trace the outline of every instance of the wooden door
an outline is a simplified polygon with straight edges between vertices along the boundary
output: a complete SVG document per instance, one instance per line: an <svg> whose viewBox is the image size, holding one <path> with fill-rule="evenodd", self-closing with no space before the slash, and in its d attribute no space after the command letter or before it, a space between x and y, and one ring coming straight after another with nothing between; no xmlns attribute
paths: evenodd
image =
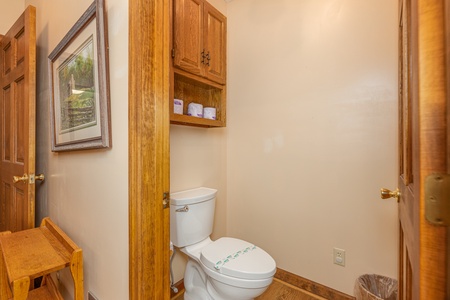
<svg viewBox="0 0 450 300"><path fill-rule="evenodd" d="M225 84L226 78L226 32L227 24L226 17L213 7L209 3L205 2L204 7L204 27L205 31L204 36L204 41L206 54L205 65L206 68L205 73L207 78L218 83Z"/></svg>
<svg viewBox="0 0 450 300"><path fill-rule="evenodd" d="M400 239L399 248L399 299L449 299L446 292L447 270L446 256L447 250L446 227L430 222L426 204L426 181L433 176L447 173L447 157L448 153L446 140L448 135L447 122L448 115L447 108L448 103L445 68L445 59L444 0L400 0L399 50L399 189L400 193L399 204Z"/></svg>
<svg viewBox="0 0 450 300"><path fill-rule="evenodd" d="M204 61L203 28L203 0L174 0L173 34L174 40L173 44L174 50L174 57L173 61L175 66L186 71L199 76L204 76Z"/></svg>
<svg viewBox="0 0 450 300"><path fill-rule="evenodd" d="M6 230L17 231L35 227L35 187L34 183L35 163L35 122L36 56L35 7L29 6L5 35L0 43L0 81L1 85L0 98L0 151L1 155L0 176L0 231ZM13 183L13 176L23 179Z"/></svg>

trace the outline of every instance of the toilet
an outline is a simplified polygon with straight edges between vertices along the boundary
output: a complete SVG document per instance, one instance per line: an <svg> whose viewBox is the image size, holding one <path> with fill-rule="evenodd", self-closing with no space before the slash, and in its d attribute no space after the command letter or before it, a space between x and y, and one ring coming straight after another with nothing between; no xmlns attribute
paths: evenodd
<svg viewBox="0 0 450 300"><path fill-rule="evenodd" d="M228 237L224 237L214 241L209 238L213 228L216 195L218 190L203 187L170 194L170 228L171 240L175 246L188 256L188 260L184 278L185 293L184 300L250 300L262 294L272 282L276 269L276 264L273 258L261 248L243 240Z"/></svg>

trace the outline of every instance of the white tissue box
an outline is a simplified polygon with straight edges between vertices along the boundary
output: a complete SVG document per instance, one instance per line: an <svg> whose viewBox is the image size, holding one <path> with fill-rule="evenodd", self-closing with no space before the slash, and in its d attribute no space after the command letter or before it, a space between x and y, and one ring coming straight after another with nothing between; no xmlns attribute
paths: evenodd
<svg viewBox="0 0 450 300"><path fill-rule="evenodd" d="M197 103L193 103L193 102L188 104L188 115L190 116L202 118L203 116L203 105Z"/></svg>
<svg viewBox="0 0 450 300"><path fill-rule="evenodd" d="M203 117L207 119L216 120L216 108L212 107L205 107L203 110Z"/></svg>
<svg viewBox="0 0 450 300"><path fill-rule="evenodd" d="M174 113L177 114L183 114L183 100L179 99L174 99Z"/></svg>

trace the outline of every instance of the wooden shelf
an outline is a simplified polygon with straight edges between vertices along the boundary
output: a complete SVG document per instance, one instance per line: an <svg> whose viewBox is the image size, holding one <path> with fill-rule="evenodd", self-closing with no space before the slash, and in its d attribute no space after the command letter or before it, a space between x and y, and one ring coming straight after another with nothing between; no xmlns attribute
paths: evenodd
<svg viewBox="0 0 450 300"><path fill-rule="evenodd" d="M172 124L185 125L195 126L202 127L223 127L225 126L222 121L217 120L213 120L202 118L194 117L186 115L183 115L171 113L170 119Z"/></svg>
<svg viewBox="0 0 450 300"><path fill-rule="evenodd" d="M188 72L174 67L173 70L175 78L176 79L184 81L191 84L200 86L207 90L212 89L224 89L224 85L216 83L216 82L210 80Z"/></svg>
<svg viewBox="0 0 450 300"><path fill-rule="evenodd" d="M45 276L45 281L44 285L40 287L33 290L29 291L27 300L29 299L36 300L64 300L64 299L59 292L55 284L50 275L46 275L48 276Z"/></svg>
<svg viewBox="0 0 450 300"><path fill-rule="evenodd" d="M226 94L225 86L216 83L203 78L199 78L182 70L176 69L174 67L173 92L174 98L183 100L183 115L173 113L173 99L171 100L170 107L170 119L172 124L206 127L226 127ZM216 120L212 120L203 118L192 117L187 115L188 104L192 102L201 104L205 107L212 107L216 108Z"/></svg>

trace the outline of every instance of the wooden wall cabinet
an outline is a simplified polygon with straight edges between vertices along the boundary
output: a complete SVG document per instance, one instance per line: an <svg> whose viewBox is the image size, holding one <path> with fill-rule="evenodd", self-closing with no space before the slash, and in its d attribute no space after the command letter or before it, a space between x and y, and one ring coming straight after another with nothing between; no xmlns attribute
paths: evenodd
<svg viewBox="0 0 450 300"><path fill-rule="evenodd" d="M226 17L204 0L174 0L172 9L173 25L172 53L173 63L171 75L170 119L172 124L177 124L206 127L224 127L226 123ZM216 107L216 120L193 117L187 115L187 107L190 102L200 103L205 107ZM184 104L183 115L173 113L173 98L183 100Z"/></svg>
<svg viewBox="0 0 450 300"><path fill-rule="evenodd" d="M173 57L174 66L178 68L221 84L225 84L226 78L226 17L207 2L203 0L174 0L174 6Z"/></svg>

